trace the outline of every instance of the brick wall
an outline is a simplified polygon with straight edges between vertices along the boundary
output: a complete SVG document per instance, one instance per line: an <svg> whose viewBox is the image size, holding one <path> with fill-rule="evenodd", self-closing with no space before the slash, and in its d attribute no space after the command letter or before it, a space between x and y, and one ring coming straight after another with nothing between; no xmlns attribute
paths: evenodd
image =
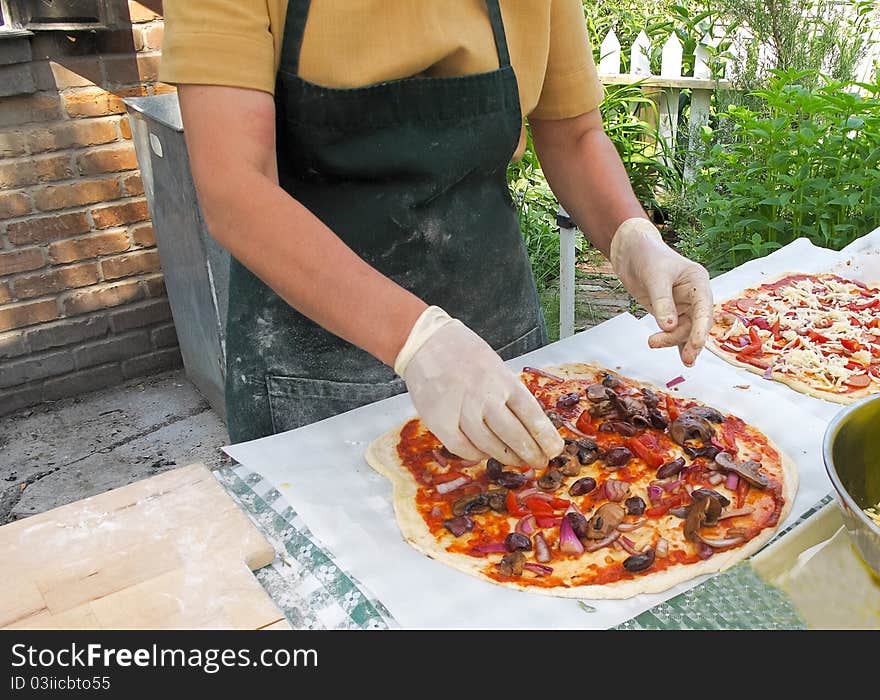
<svg viewBox="0 0 880 700"><path fill-rule="evenodd" d="M173 89L156 81L162 36L161 1L119 2L122 20L117 29L91 32L39 32L23 38L0 37L0 141L0 415L42 402L78 394L179 365L181 360L122 97L161 93Z"/></svg>

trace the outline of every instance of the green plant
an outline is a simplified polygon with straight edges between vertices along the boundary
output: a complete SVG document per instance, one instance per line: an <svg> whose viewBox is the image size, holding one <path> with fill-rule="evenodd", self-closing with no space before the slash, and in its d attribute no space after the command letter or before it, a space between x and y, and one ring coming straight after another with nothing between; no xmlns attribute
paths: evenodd
<svg viewBox="0 0 880 700"><path fill-rule="evenodd" d="M752 96L760 102L761 112L742 106L731 106L721 119L728 124L716 133L706 126L703 140L712 142L720 132L729 135L709 147L690 192L702 230L692 230L684 236L684 249L704 262L712 272L724 271L804 236L819 245L838 249L880 225L880 83L858 85L819 78L813 72L775 70L766 89L754 91Z"/></svg>

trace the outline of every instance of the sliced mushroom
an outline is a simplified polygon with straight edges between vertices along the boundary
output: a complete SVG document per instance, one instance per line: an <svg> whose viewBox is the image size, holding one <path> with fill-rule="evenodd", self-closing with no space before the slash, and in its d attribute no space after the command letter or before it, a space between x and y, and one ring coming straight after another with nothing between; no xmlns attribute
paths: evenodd
<svg viewBox="0 0 880 700"><path fill-rule="evenodd" d="M456 516L463 515L477 514L486 512L490 509L489 500L487 494L481 492L462 497L454 502L452 508L453 512Z"/></svg>
<svg viewBox="0 0 880 700"><path fill-rule="evenodd" d="M637 434L638 428L632 423L624 421L606 421L601 424L598 429L601 432L616 433L625 437L631 437Z"/></svg>
<svg viewBox="0 0 880 700"><path fill-rule="evenodd" d="M549 468L537 481L537 487L542 490L547 491L556 491L561 485L564 480L564 476L562 472L555 468Z"/></svg>
<svg viewBox="0 0 880 700"><path fill-rule="evenodd" d="M720 412L713 408L708 406L693 406L685 410L685 412L705 419L713 423L720 423L724 421L724 417Z"/></svg>
<svg viewBox="0 0 880 700"><path fill-rule="evenodd" d="M599 383L588 386L587 391L587 397L590 402L594 403L602 401L606 399L606 387Z"/></svg>
<svg viewBox="0 0 880 700"><path fill-rule="evenodd" d="M665 430L668 426L669 423L666 417L656 408L649 408L648 415L650 426L658 430Z"/></svg>
<svg viewBox="0 0 880 700"><path fill-rule="evenodd" d="M642 393L645 405L649 409L656 409L659 403L659 399L658 395L649 388L643 388Z"/></svg>
<svg viewBox="0 0 880 700"><path fill-rule="evenodd" d="M574 477L579 476L582 470L582 466L577 459L568 459L565 464L560 467L560 471L566 476L572 476Z"/></svg>
<svg viewBox="0 0 880 700"><path fill-rule="evenodd" d="M597 460L600 449L597 444L591 440L587 439L581 439L577 441L578 448L577 457L581 465L585 466L591 464Z"/></svg>
<svg viewBox="0 0 880 700"><path fill-rule="evenodd" d="M565 419L556 412L551 410L546 410L545 412L546 416L550 419L551 423L557 428L562 427L563 423Z"/></svg>
<svg viewBox="0 0 880 700"><path fill-rule="evenodd" d="M684 534L686 539L696 542L699 541L698 531L705 523L707 519L707 512L710 506L711 498L704 496L705 497L695 499L688 508L684 524Z"/></svg>
<svg viewBox="0 0 880 700"><path fill-rule="evenodd" d="M714 429L708 420L699 416L689 413L686 411L681 414L670 424L668 429L670 437L678 444L682 445L689 440L699 439L702 442L708 442L714 433Z"/></svg>
<svg viewBox="0 0 880 700"><path fill-rule="evenodd" d="M519 551L515 551L504 556L498 566L500 573L506 576L521 576L526 559L524 554Z"/></svg>
<svg viewBox="0 0 880 700"><path fill-rule="evenodd" d="M578 404L580 400L581 396L579 393L575 392L574 393L564 394L557 399L556 406L558 410L570 408Z"/></svg>
<svg viewBox="0 0 880 700"><path fill-rule="evenodd" d="M595 418L607 417L613 415L619 415L618 409L616 404L610 400L606 399L595 403L589 408L589 414Z"/></svg>
<svg viewBox="0 0 880 700"><path fill-rule="evenodd" d="M770 485L769 477L761 470L761 464L754 460L749 460L745 462L736 462L731 454L727 452L719 452L715 457L714 461L722 468L734 472L754 486L763 489Z"/></svg>
<svg viewBox="0 0 880 700"><path fill-rule="evenodd" d="M515 490L521 488L525 485L528 480L524 475L518 472L510 471L504 471L498 476L497 483L502 487Z"/></svg>
<svg viewBox="0 0 880 700"><path fill-rule="evenodd" d="M491 510L500 513L507 513L506 500L508 491L505 489L495 489L487 492L486 495L488 505Z"/></svg>
<svg viewBox="0 0 880 700"><path fill-rule="evenodd" d="M609 502L604 504L597 509L589 521L588 526L587 538L596 540L603 539L611 534L623 520L626 514L625 509L618 503Z"/></svg>
<svg viewBox="0 0 880 700"><path fill-rule="evenodd" d="M693 499L700 498L704 496L708 496L718 501L722 508L730 505L730 500L722 494L712 489L706 488L699 488L691 492L691 496Z"/></svg>

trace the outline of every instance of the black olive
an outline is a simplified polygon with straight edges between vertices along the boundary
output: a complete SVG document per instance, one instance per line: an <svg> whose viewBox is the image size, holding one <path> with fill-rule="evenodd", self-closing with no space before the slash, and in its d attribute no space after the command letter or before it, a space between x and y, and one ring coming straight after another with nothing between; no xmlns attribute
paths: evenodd
<svg viewBox="0 0 880 700"><path fill-rule="evenodd" d="M687 455L693 459L701 457L705 458L709 460L714 460L717 455L720 451L718 448L711 444L700 447L692 447L688 445L683 445L682 448Z"/></svg>
<svg viewBox="0 0 880 700"><path fill-rule="evenodd" d="M532 543L529 537L523 534L514 532L509 534L505 537L504 544L508 552L521 551L530 551L532 548Z"/></svg>
<svg viewBox="0 0 880 700"><path fill-rule="evenodd" d="M577 458L581 465L585 466L591 464L596 461L599 453L598 448L594 449L589 449L579 448L577 454Z"/></svg>
<svg viewBox="0 0 880 700"><path fill-rule="evenodd" d="M580 394L575 392L575 393L564 394L556 401L556 408L562 410L560 409L570 408L578 404L581 397Z"/></svg>
<svg viewBox="0 0 880 700"><path fill-rule="evenodd" d="M503 465L497 460L493 458L488 458L486 466L487 477L492 481L497 481L503 469Z"/></svg>
<svg viewBox="0 0 880 700"><path fill-rule="evenodd" d="M585 477L575 481L570 487L568 493L572 496L578 496L587 494L594 490L597 484L595 479L591 477Z"/></svg>
<svg viewBox="0 0 880 700"><path fill-rule="evenodd" d="M628 448L622 447L614 447L606 451L604 459L605 463L608 467L617 468L625 466L632 459L632 454Z"/></svg>
<svg viewBox="0 0 880 700"><path fill-rule="evenodd" d="M496 489L487 492L486 496L488 505L493 511L501 513L507 512L506 499L507 491L502 489Z"/></svg>
<svg viewBox="0 0 880 700"><path fill-rule="evenodd" d="M644 501L641 497L636 496L628 498L623 502L629 515L641 515L645 512L646 505Z"/></svg>
<svg viewBox="0 0 880 700"><path fill-rule="evenodd" d="M577 512L571 511L565 515L575 535L580 538L584 538L587 537L588 531L588 522L585 516Z"/></svg>
<svg viewBox="0 0 880 700"><path fill-rule="evenodd" d="M620 382L618 378L614 375L610 373L604 373L602 381L603 386L613 389L619 386Z"/></svg>
<svg viewBox="0 0 880 700"><path fill-rule="evenodd" d="M657 408L650 408L648 414L650 425L659 430L665 430L668 425L668 421Z"/></svg>
<svg viewBox="0 0 880 700"><path fill-rule="evenodd" d="M656 408L659 402L659 398L657 394L648 388L643 388L642 393L644 400L645 405L650 409Z"/></svg>
<svg viewBox="0 0 880 700"><path fill-rule="evenodd" d="M537 481L537 485L539 489L547 491L555 491L560 487L564 479L564 475L557 469L553 468L549 468Z"/></svg>
<svg viewBox="0 0 880 700"><path fill-rule="evenodd" d="M638 430L636 426L629 422L623 421L612 421L603 423L599 427L599 432L614 432L626 437L631 437L637 434Z"/></svg>
<svg viewBox="0 0 880 700"><path fill-rule="evenodd" d="M443 521L444 527L452 534L456 537L458 537L472 530L474 526L474 522L466 515L459 515L459 516L449 519Z"/></svg>
<svg viewBox="0 0 880 700"><path fill-rule="evenodd" d="M563 466L568 461L568 457L564 455L560 455L553 458L548 462L548 467L554 467L558 468Z"/></svg>
<svg viewBox="0 0 880 700"><path fill-rule="evenodd" d="M653 547L645 552L633 555L624 560L623 565L626 570L630 572L641 572L651 567L655 559L655 552Z"/></svg>
<svg viewBox="0 0 880 700"><path fill-rule="evenodd" d="M462 497L455 501L452 508L455 515L462 515L475 514L487 512L490 508L487 495L484 493L480 493Z"/></svg>
<svg viewBox="0 0 880 700"><path fill-rule="evenodd" d="M511 471L502 471L497 480L498 484L506 488L515 490L520 488L526 484L527 480L523 474Z"/></svg>
<svg viewBox="0 0 880 700"><path fill-rule="evenodd" d="M685 506L680 506L672 508L668 511L669 514L682 519L686 519L688 512L688 508Z"/></svg>
<svg viewBox="0 0 880 700"><path fill-rule="evenodd" d="M519 550L505 555L502 559L498 566L501 574L508 576L521 576L525 562L525 557Z"/></svg>
<svg viewBox="0 0 880 700"><path fill-rule="evenodd" d="M685 468L685 462L684 458L680 457L675 460L662 465L658 470L656 474L658 479L665 479L676 475Z"/></svg>

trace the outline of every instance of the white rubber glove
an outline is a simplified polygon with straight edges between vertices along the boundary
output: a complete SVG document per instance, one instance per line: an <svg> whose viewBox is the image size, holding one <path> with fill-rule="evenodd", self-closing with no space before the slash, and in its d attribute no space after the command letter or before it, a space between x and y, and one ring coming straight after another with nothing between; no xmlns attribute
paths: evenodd
<svg viewBox="0 0 880 700"><path fill-rule="evenodd" d="M654 348L678 346L681 358L685 365L692 366L705 343L712 321L713 300L707 271L700 265L680 255L665 244L655 226L646 218L631 218L620 225L611 241L610 260L616 273L632 296L655 317L661 331L649 337L649 345Z"/></svg>
<svg viewBox="0 0 880 700"><path fill-rule="evenodd" d="M447 449L464 459L483 459L493 457L505 465L526 464L542 467L563 451L564 441L545 414L539 403L490 346L460 321L449 316L439 307L433 306L425 310L414 325L394 364L395 371L404 378L412 400L422 420Z"/></svg>

